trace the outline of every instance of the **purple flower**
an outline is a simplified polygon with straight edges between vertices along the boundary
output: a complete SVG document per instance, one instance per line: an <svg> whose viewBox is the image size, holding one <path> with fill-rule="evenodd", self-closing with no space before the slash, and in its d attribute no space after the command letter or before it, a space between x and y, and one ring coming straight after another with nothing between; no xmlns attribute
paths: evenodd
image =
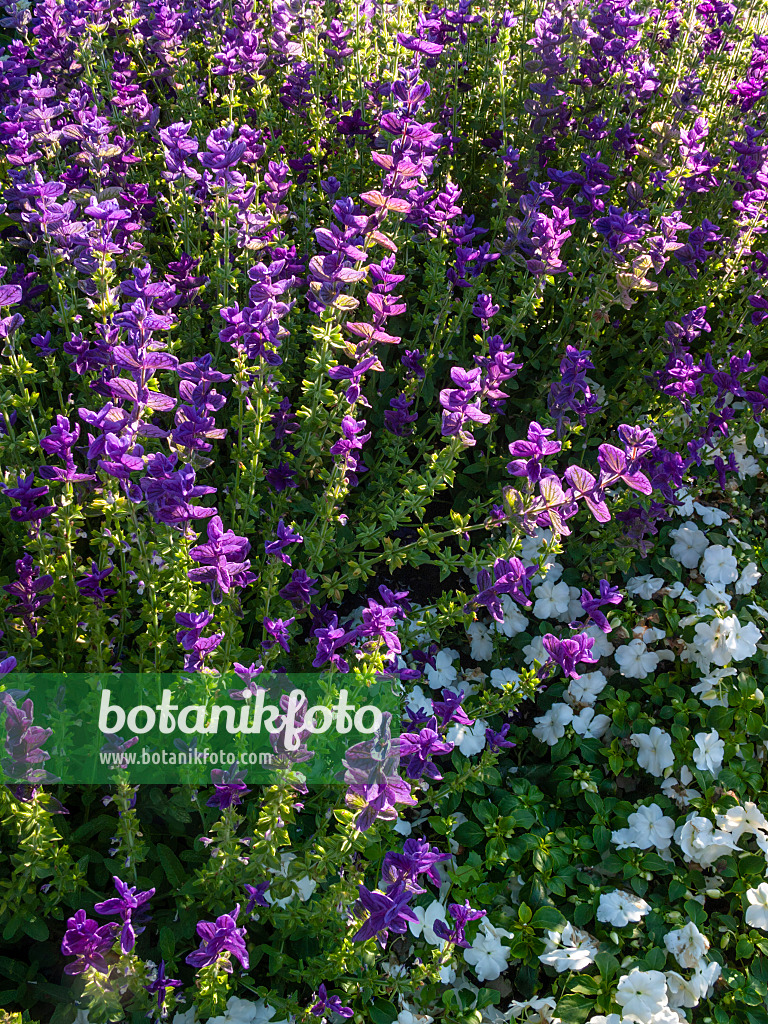
<svg viewBox="0 0 768 1024"><path fill-rule="evenodd" d="M310 1012L316 1016L322 1016L327 1009L343 1017L348 1018L353 1016L354 1012L352 1008L342 1004L341 999L337 996L328 996L325 984L321 982L318 992L318 1002L312 1007Z"/></svg>
<svg viewBox="0 0 768 1024"><path fill-rule="evenodd" d="M517 745L513 742L505 740L511 726L506 722L498 732L487 727L485 736L488 747L491 751L499 751L503 748L513 748Z"/></svg>
<svg viewBox="0 0 768 1024"><path fill-rule="evenodd" d="M246 931L244 927L237 928L237 919L240 909L239 903L232 913L219 916L215 922L202 921L197 924L197 932L202 940L198 949L187 956L184 961L197 970L217 963L227 973L232 974L232 966L229 956L219 962L222 954L231 953L240 963L243 968L247 970L249 966L249 958L246 946Z"/></svg>
<svg viewBox="0 0 768 1024"><path fill-rule="evenodd" d="M157 1001L158 1013L162 1019L163 1016L164 1005L167 993L171 989L182 986L182 981L175 979L170 979L166 977L164 960L162 959L154 981L144 987L146 991L152 994L157 994Z"/></svg>
<svg viewBox="0 0 768 1024"><path fill-rule="evenodd" d="M548 664L556 663L561 667L566 675L571 678L577 678L580 674L575 667L579 662L594 663L598 660L591 652L595 639L584 634L579 634L571 638L561 640L551 634L546 634L542 639L542 643L549 656Z"/></svg>
<svg viewBox="0 0 768 1024"><path fill-rule="evenodd" d="M83 578L76 583L76 584L82 595L90 597L99 605L103 604L107 597L116 593L116 590L109 588L101 588L100 583L112 574L115 565L110 565L107 569L99 571L97 562L92 561L92 570Z"/></svg>
<svg viewBox="0 0 768 1024"><path fill-rule="evenodd" d="M437 731L437 720L433 716L419 733L403 733L400 738L400 753L408 758L405 769L408 779L418 779L425 775L435 781L441 781L442 777L437 768L431 761L431 757L450 752L454 745L443 740Z"/></svg>
<svg viewBox="0 0 768 1024"><path fill-rule="evenodd" d="M228 593L233 586L244 587L256 579L255 575L249 571L250 561L246 557L250 549L250 543L247 538L238 536L232 531L224 531L222 521L218 515L209 520L207 528L208 542L190 549L190 555L194 561L201 563L202 567L190 570L187 575L189 579L195 582L203 582L212 584L212 600L214 604L221 603L221 592Z"/></svg>
<svg viewBox="0 0 768 1024"><path fill-rule="evenodd" d="M104 974L109 971L105 955L111 948L119 926L115 922L99 927L96 921L88 918L84 909L80 909L67 922L67 929L62 941L61 950L64 955L77 957L75 961L65 966L65 974L76 975L84 973L87 969L92 968Z"/></svg>
<svg viewBox="0 0 768 1024"><path fill-rule="evenodd" d="M227 771L220 769L212 769L211 777L216 792L206 801L206 806L214 807L224 810L230 807L239 805L246 794L251 791L246 787L244 780L246 771L237 772L233 770Z"/></svg>
<svg viewBox="0 0 768 1024"><path fill-rule="evenodd" d="M249 899L245 909L245 913L251 913L256 905L265 908L270 906L264 896L271 883L269 880L254 886L247 884L244 887Z"/></svg>
<svg viewBox="0 0 768 1024"><path fill-rule="evenodd" d="M581 605L588 617L592 619L601 630L606 633L611 632L611 627L605 615L599 610L601 606L606 604L615 605L620 604L623 599L618 588L610 585L604 578L599 584L599 596L593 597L588 590L582 588L580 600Z"/></svg>
<svg viewBox="0 0 768 1024"><path fill-rule="evenodd" d="M355 629L347 630L338 626L337 616L333 614L327 627L319 627L313 630L314 635L318 640L318 646L316 655L312 667L319 668L328 662L343 673L349 672L349 664L336 652L351 640L357 638L359 632Z"/></svg>
<svg viewBox="0 0 768 1024"><path fill-rule="evenodd" d="M486 911L473 909L470 905L468 900L463 905L455 904L450 904L448 909L450 914L456 922L455 928L450 929L445 921L436 921L434 927L435 934L440 938L463 948L470 948L470 943L466 941L464 930L467 923L480 919L486 915Z"/></svg>
<svg viewBox="0 0 768 1024"><path fill-rule="evenodd" d="M418 919L414 911L407 905L414 894L407 891L399 892L396 896L392 897L378 891L369 891L362 883L359 887L360 898L355 905L357 916L362 917L366 911L369 916L353 937L353 941L364 941L375 936L383 949L390 931L396 934L405 934L409 922L417 923Z"/></svg>
<svg viewBox="0 0 768 1024"><path fill-rule="evenodd" d="M290 581L278 591L279 595L290 602L295 608L299 608L309 603L312 596L319 592L313 586L318 582L318 578L310 578L304 570L295 570Z"/></svg>
<svg viewBox="0 0 768 1024"><path fill-rule="evenodd" d="M443 693L442 701L432 700L432 709L435 715L439 716L443 726L453 722L464 725L471 726L475 720L468 717L461 705L465 695L464 690L455 693L447 689Z"/></svg>
<svg viewBox="0 0 768 1024"><path fill-rule="evenodd" d="M295 621L295 616L285 620L279 618L275 619L270 619L266 617L263 620L264 629L270 639L263 641L262 646L266 649L270 649L277 642L287 654L290 652L288 626Z"/></svg>
<svg viewBox="0 0 768 1024"><path fill-rule="evenodd" d="M121 951L125 954L130 953L134 948L137 934L141 933L144 929L142 925L148 918L146 911L139 910L155 895L155 888L142 892L138 892L136 887L130 887L116 876L112 877L118 893L117 897L95 904L94 908L95 912L108 916L119 915L123 923L120 936ZM141 912L134 917L136 910Z"/></svg>
<svg viewBox="0 0 768 1024"><path fill-rule="evenodd" d="M283 553L283 549L291 544L298 544L303 543L303 537L298 533L293 531L291 526L286 527L282 518L278 522L275 540L265 542L265 550L267 554L277 554L278 558L289 566L292 564L289 556Z"/></svg>
<svg viewBox="0 0 768 1024"><path fill-rule="evenodd" d="M23 558L16 561L17 581L3 586L3 590L7 593L18 598L17 602L9 606L9 611L15 611L21 616L30 635L36 636L38 632L37 617L39 610L49 604L53 598L49 595L41 596L43 591L47 590L53 583L53 576L47 574L40 577L39 569L34 565L31 554L25 554Z"/></svg>
<svg viewBox="0 0 768 1024"><path fill-rule="evenodd" d="M433 884L439 887L441 883L440 877L433 868L436 863L450 859L450 854L442 853L436 848L431 847L426 840L410 838L405 841L403 853L387 852L382 863L382 881L386 886L388 891L406 889L415 893L424 891L416 884L419 874L425 874Z"/></svg>

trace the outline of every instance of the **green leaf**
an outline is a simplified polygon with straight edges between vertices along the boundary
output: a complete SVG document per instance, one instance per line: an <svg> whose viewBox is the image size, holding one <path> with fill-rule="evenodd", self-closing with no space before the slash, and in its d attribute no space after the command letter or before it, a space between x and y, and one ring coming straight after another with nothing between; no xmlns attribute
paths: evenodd
<svg viewBox="0 0 768 1024"><path fill-rule="evenodd" d="M398 1019L399 1010L390 1002L385 1001L381 999L376 999L370 1007L369 1014L372 1024L392 1024Z"/></svg>
<svg viewBox="0 0 768 1024"><path fill-rule="evenodd" d="M472 821L463 822L458 826L454 835L457 842L463 846L468 848L472 848L478 845L486 839L486 835L484 829L475 822Z"/></svg>
<svg viewBox="0 0 768 1024"><path fill-rule="evenodd" d="M169 847L163 844L158 844L156 848L158 857L168 880L173 887L181 886L187 877L185 870L179 859Z"/></svg>
<svg viewBox="0 0 768 1024"><path fill-rule="evenodd" d="M563 1024L583 1024L591 1014L593 1004L591 1000L581 995L569 993L563 996L558 1002L556 1011L558 1016L563 1022Z"/></svg>
<svg viewBox="0 0 768 1024"><path fill-rule="evenodd" d="M159 945L162 955L165 960L172 960L175 952L175 932L171 927L165 926L160 929L159 938Z"/></svg>
<svg viewBox="0 0 768 1024"><path fill-rule="evenodd" d="M24 922L23 930L32 939L39 942L43 942L47 940L50 934L49 929L45 922L40 917L32 917Z"/></svg>
<svg viewBox="0 0 768 1024"><path fill-rule="evenodd" d="M532 926L538 929L553 930L563 923L565 919L561 913L553 906L542 906L537 909L531 921Z"/></svg>

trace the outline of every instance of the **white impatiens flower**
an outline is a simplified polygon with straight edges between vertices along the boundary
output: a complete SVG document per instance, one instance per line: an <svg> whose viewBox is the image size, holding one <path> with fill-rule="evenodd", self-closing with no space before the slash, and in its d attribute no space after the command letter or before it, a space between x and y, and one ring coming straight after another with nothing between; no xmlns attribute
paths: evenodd
<svg viewBox="0 0 768 1024"><path fill-rule="evenodd" d="M768 820L755 803L747 801L743 807L737 805L731 808L723 814L717 814L716 819L718 826L732 835L735 842L745 833L754 834L761 830L768 831Z"/></svg>
<svg viewBox="0 0 768 1024"><path fill-rule="evenodd" d="M627 581L626 587L627 593L634 596L638 596L646 600L650 600L657 591L663 586L664 582L662 578L654 577L650 574L646 574L641 576L633 577Z"/></svg>
<svg viewBox="0 0 768 1024"><path fill-rule="evenodd" d="M702 531L692 522L686 522L674 530L670 531L670 536L674 538L674 543L670 550L670 555L687 568L696 568L702 555L709 545L706 534Z"/></svg>
<svg viewBox="0 0 768 1024"><path fill-rule="evenodd" d="M287 1021L274 1021L273 1019L277 1011L260 998L254 1002L249 1001L233 996L227 1000L225 1015L209 1019L208 1024L287 1024Z"/></svg>
<svg viewBox="0 0 768 1024"><path fill-rule="evenodd" d="M710 867L721 857L729 855L737 846L730 833L715 828L710 820L693 812L683 825L675 831L674 837L687 859L696 863L703 867Z"/></svg>
<svg viewBox="0 0 768 1024"><path fill-rule="evenodd" d="M720 667L726 666L731 659L731 654L726 643L728 632L724 619L716 618L709 622L697 623L693 642L689 647L698 667L703 671L708 671L711 662Z"/></svg>
<svg viewBox="0 0 768 1024"><path fill-rule="evenodd" d="M462 754L467 757L473 756L484 749L486 742L487 723L479 718L473 725L459 724L453 724L446 733L446 740L458 747Z"/></svg>
<svg viewBox="0 0 768 1024"><path fill-rule="evenodd" d="M560 1024L560 1019L554 1015L556 1010L556 1001L552 996L521 1001L513 1000L504 1014L492 1006L485 1009L482 1024L507 1024L511 1019L517 1021L521 1024Z"/></svg>
<svg viewBox="0 0 768 1024"><path fill-rule="evenodd" d="M757 887L748 889L746 893L747 899L750 905L745 912L745 924L768 932L768 883L762 882Z"/></svg>
<svg viewBox="0 0 768 1024"><path fill-rule="evenodd" d="M531 666L536 660L542 665L547 662L549 656L543 645L543 640L542 636L534 636L530 643L523 648L523 653L525 657L525 663Z"/></svg>
<svg viewBox="0 0 768 1024"><path fill-rule="evenodd" d="M738 671L734 668L719 668L705 676L691 687L691 692L705 704L709 706L728 706L728 696L722 684L724 679L736 675Z"/></svg>
<svg viewBox="0 0 768 1024"><path fill-rule="evenodd" d="M611 725L611 719L607 716L603 714L596 715L592 708L585 708L577 715L575 715L571 723L574 730L577 734L585 738L600 739Z"/></svg>
<svg viewBox="0 0 768 1024"><path fill-rule="evenodd" d="M593 644L591 652L596 658L606 657L612 654L615 646L609 641L607 636L594 622L583 631L587 636L593 638Z"/></svg>
<svg viewBox="0 0 768 1024"><path fill-rule="evenodd" d="M460 656L457 651L450 649L443 649L438 652L435 659L435 668L427 665L424 671L430 686L436 689L450 687L455 681L457 677L457 670L451 663Z"/></svg>
<svg viewBox="0 0 768 1024"><path fill-rule="evenodd" d="M589 934L567 923L561 934L549 931L549 938L554 948L540 955L539 959L543 964L553 967L558 973L574 970L582 970L595 962L595 957L599 950L599 945Z"/></svg>
<svg viewBox="0 0 768 1024"><path fill-rule="evenodd" d="M502 622L493 620L489 627L490 633L498 633L510 638L516 636L526 630L528 623L526 616L522 613L519 607L508 594L501 594L500 599L502 607Z"/></svg>
<svg viewBox="0 0 768 1024"><path fill-rule="evenodd" d="M710 506L706 506L694 501L694 508L696 512L701 518L703 523L708 526L719 526L729 518L728 513L724 512L718 508Z"/></svg>
<svg viewBox="0 0 768 1024"><path fill-rule="evenodd" d="M542 584L534 589L535 602L532 609L535 616L541 619L548 619L567 613L570 600L570 589L568 584L563 582L554 582L548 577Z"/></svg>
<svg viewBox="0 0 768 1024"><path fill-rule="evenodd" d="M636 639L614 651L614 656L620 668L622 676L629 678L644 679L656 668L660 660L659 655L653 652L648 651L642 640Z"/></svg>
<svg viewBox="0 0 768 1024"><path fill-rule="evenodd" d="M629 974L620 978L615 995L616 1002L620 1005L626 1015L633 1015L645 1022L665 1008L668 1004L666 981L664 974L658 971L641 971L634 967Z"/></svg>
<svg viewBox="0 0 768 1024"><path fill-rule="evenodd" d="M445 906L436 900L428 907L414 907L413 909L419 921L408 921L408 927L412 935L416 938L423 937L428 944L438 946L442 951L446 941L438 937L434 930L434 926L437 921L448 924Z"/></svg>
<svg viewBox="0 0 768 1024"><path fill-rule="evenodd" d="M552 746L565 735L565 727L571 723L574 717L572 708L563 703L555 703L545 715L534 719L535 725L532 731L533 735L542 742Z"/></svg>
<svg viewBox="0 0 768 1024"><path fill-rule="evenodd" d="M696 745L692 755L697 767L700 771L708 771L714 776L718 775L723 763L725 744L716 730L707 733L703 732L697 733L694 738Z"/></svg>
<svg viewBox="0 0 768 1024"><path fill-rule="evenodd" d="M674 764L674 756L672 752L672 744L670 735L654 725L647 734L630 734L630 741L638 750L638 765L656 777L662 777L666 769Z"/></svg>
<svg viewBox="0 0 768 1024"><path fill-rule="evenodd" d="M407 707L414 712L423 711L431 715L432 713L432 696L425 694L421 686L415 685L407 696Z"/></svg>
<svg viewBox="0 0 768 1024"><path fill-rule="evenodd" d="M482 623L477 621L470 624L467 628L467 633L470 639L470 651L472 658L478 661L484 661L488 660L492 657L494 648L490 630Z"/></svg>
<svg viewBox="0 0 768 1024"><path fill-rule="evenodd" d="M675 823L673 819L664 815L662 810L656 803L648 806L641 805L632 813L628 817L628 825L638 836L637 846L641 849L648 849L653 846L660 850L668 849L675 830Z"/></svg>
<svg viewBox="0 0 768 1024"><path fill-rule="evenodd" d="M749 594L756 586L762 575L758 570L755 562L749 562L744 568L734 588L736 594L741 595Z"/></svg>
<svg viewBox="0 0 768 1024"><path fill-rule="evenodd" d="M742 625L734 614L722 621L728 630L725 642L733 660L737 662L754 657L757 649L757 645L762 636L760 629L752 622Z"/></svg>
<svg viewBox="0 0 768 1024"><path fill-rule="evenodd" d="M651 909L650 905L637 895L620 890L616 890L601 894L597 914L597 920L615 927L623 927L630 923L639 922Z"/></svg>
<svg viewBox="0 0 768 1024"><path fill-rule="evenodd" d="M701 797L701 793L693 788L688 788L694 777L688 766L683 765L680 771L680 780L670 775L661 783L661 791L668 798L673 800L681 810L689 806L692 799Z"/></svg>
<svg viewBox="0 0 768 1024"><path fill-rule="evenodd" d="M707 998L721 971L720 965L715 962L711 962L693 972L691 978L686 978L674 971L666 971L665 975L667 979L668 995L670 1006L692 1008L698 1005L702 998Z"/></svg>
<svg viewBox="0 0 768 1024"><path fill-rule="evenodd" d="M484 918L471 947L463 950L464 959L473 969L475 974L480 982L496 980L508 967L509 955L509 947L503 945L502 940L510 937L510 933L502 928L493 926Z"/></svg>
<svg viewBox="0 0 768 1024"><path fill-rule="evenodd" d="M708 583L714 584L727 585L736 581L739 577L737 562L731 547L716 544L707 548L703 555L700 567L700 572Z"/></svg>
<svg viewBox="0 0 768 1024"><path fill-rule="evenodd" d="M518 672L511 668L504 668L502 669L492 669L490 675L491 685L498 689L502 689L506 685L510 684L519 690L519 681L520 677Z"/></svg>
<svg viewBox="0 0 768 1024"><path fill-rule="evenodd" d="M681 967L689 969L696 968L703 965L707 953L710 947L710 943L706 936L700 931L694 922L690 921L682 928L673 930L664 935L664 941L666 948L675 958Z"/></svg>
<svg viewBox="0 0 768 1024"><path fill-rule="evenodd" d="M602 671L595 671L590 673L585 673L570 681L569 686L563 697L570 703L592 705L602 691L607 685L608 681Z"/></svg>

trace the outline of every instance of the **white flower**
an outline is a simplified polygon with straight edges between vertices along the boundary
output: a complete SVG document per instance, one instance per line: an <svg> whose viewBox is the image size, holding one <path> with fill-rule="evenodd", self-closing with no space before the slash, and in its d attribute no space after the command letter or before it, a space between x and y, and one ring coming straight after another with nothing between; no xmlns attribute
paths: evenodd
<svg viewBox="0 0 768 1024"><path fill-rule="evenodd" d="M742 625L734 614L722 621L728 629L725 644L734 661L740 661L754 657L757 649L757 642L763 637L760 630L752 621Z"/></svg>
<svg viewBox="0 0 768 1024"><path fill-rule="evenodd" d="M542 742L552 746L565 735L565 726L570 724L573 719L573 711L567 704L559 703L553 705L545 715L534 719L536 724L532 731L533 735Z"/></svg>
<svg viewBox="0 0 768 1024"><path fill-rule="evenodd" d="M475 974L480 982L496 980L508 967L509 953L509 948L502 944L502 939L510 937L510 933L503 929L495 927L484 919L470 948L463 951L465 961L473 968Z"/></svg>
<svg viewBox="0 0 768 1024"><path fill-rule="evenodd" d="M530 666L536 661L543 665L548 659L548 654L544 648L543 644L543 640L541 636L534 636L531 643L522 648L525 656L525 663Z"/></svg>
<svg viewBox="0 0 768 1024"><path fill-rule="evenodd" d="M700 572L709 583L725 585L735 582L738 578L738 571L736 558L733 554L732 548L717 544L708 547L703 556L700 567Z"/></svg>
<svg viewBox="0 0 768 1024"><path fill-rule="evenodd" d="M503 622L494 620L489 627L491 633L498 633L512 638L527 629L528 620L509 594L501 594L500 599L502 607Z"/></svg>
<svg viewBox="0 0 768 1024"><path fill-rule="evenodd" d="M646 1021L667 1006L668 1002L665 977L663 973L654 970L644 972L634 967L629 974L620 978L615 995L616 1000L626 1015L635 1015L642 1021Z"/></svg>
<svg viewBox="0 0 768 1024"><path fill-rule="evenodd" d="M674 530L670 531L670 536L676 539L670 550L670 556L687 568L696 568L702 555L707 548L709 543L705 533L699 529L693 522L686 522Z"/></svg>
<svg viewBox="0 0 768 1024"><path fill-rule="evenodd" d="M608 682L604 674L600 671L586 673L570 681L568 688L564 695L565 699L572 703L587 704L593 704Z"/></svg>
<svg viewBox="0 0 768 1024"><path fill-rule="evenodd" d="M409 921L408 926L411 933L415 938L423 937L428 944L437 946L442 950L445 945L445 940L440 939L434 931L434 926L437 920L447 924L446 907L436 899L428 908L420 907L413 907L415 913L418 918L418 922Z"/></svg>
<svg viewBox="0 0 768 1024"><path fill-rule="evenodd" d="M477 621L470 624L466 630L471 642L470 650L472 658L478 661L483 661L488 660L492 657L494 648L493 643L489 629L481 622Z"/></svg>
<svg viewBox="0 0 768 1024"><path fill-rule="evenodd" d="M715 730L708 733L701 732L696 734L694 738L696 744L696 748L693 753L693 759L699 771L709 771L713 776L717 776L723 763L725 744Z"/></svg>
<svg viewBox="0 0 768 1024"><path fill-rule="evenodd" d="M563 582L553 582L548 578L533 591L536 598L532 611L534 615L541 619L556 617L568 611L570 596L570 589L568 584Z"/></svg>
<svg viewBox="0 0 768 1024"><path fill-rule="evenodd" d="M596 625L593 623L584 631L587 636L593 638L592 655L598 658L607 657L613 653L614 647L608 639L606 634Z"/></svg>
<svg viewBox="0 0 768 1024"><path fill-rule="evenodd" d="M486 1015L492 1014L488 1017L488 1024L502 1024L511 1018L520 1021L520 1024L560 1024L560 1018L555 1017L556 1001L553 997L545 997L522 1001L512 1000L506 1013L501 1013L493 1007L489 1007L484 1011L483 1024L486 1024Z"/></svg>
<svg viewBox="0 0 768 1024"><path fill-rule="evenodd" d="M233 996L227 1001L225 1014L208 1020L208 1024L271 1024L287 1024L287 1021L271 1021L277 1011L262 999L252 1002Z"/></svg>
<svg viewBox="0 0 768 1024"><path fill-rule="evenodd" d="M623 927L630 923L639 922L651 909L650 905L637 895L620 890L616 890L601 894L597 912L597 920L615 927Z"/></svg>
<svg viewBox="0 0 768 1024"><path fill-rule="evenodd" d="M595 956L599 950L598 943L587 933L573 927L569 922L559 936L554 932L549 932L550 940L557 944L554 949L539 955L539 960L546 965L553 967L559 973L568 970L582 970L595 962Z"/></svg>
<svg viewBox="0 0 768 1024"><path fill-rule="evenodd" d="M407 707L411 710L415 712L422 710L432 715L432 696L425 694L421 686L415 685L407 696Z"/></svg>
<svg viewBox="0 0 768 1024"><path fill-rule="evenodd" d="M545 529L540 527L530 536L525 536L522 541L520 558L525 562L528 563L534 560L552 540L552 533L550 529Z"/></svg>
<svg viewBox="0 0 768 1024"><path fill-rule="evenodd" d="M663 776L665 769L672 766L674 762L671 737L665 732L654 725L648 734L630 734L630 741L638 750L638 765L657 777Z"/></svg>
<svg viewBox="0 0 768 1024"><path fill-rule="evenodd" d="M738 848L730 834L721 830L715 830L713 823L708 819L694 813L688 817L685 823L675 831L674 838L687 858L703 867L709 867L718 859L729 854L733 850Z"/></svg>
<svg viewBox="0 0 768 1024"><path fill-rule="evenodd" d="M450 649L442 649L435 657L435 669L428 665L424 668L430 687L435 688L446 688L455 682L457 675L457 670L453 667L452 662L459 657L458 651Z"/></svg>
<svg viewBox="0 0 768 1024"><path fill-rule="evenodd" d="M671 1006L692 1008L698 1005L700 1001L700 991L701 987L700 978L694 974L689 980L675 971L664 971L667 981L669 1002Z"/></svg>
<svg viewBox="0 0 768 1024"><path fill-rule="evenodd" d="M708 526L719 526L729 518L728 513L724 512L718 508L710 506L706 506L694 501L694 509L701 518L703 523Z"/></svg>
<svg viewBox="0 0 768 1024"><path fill-rule="evenodd" d="M659 655L654 652L649 652L642 640L636 639L614 651L614 656L620 668L622 676L630 678L643 679L656 668L660 660Z"/></svg>
<svg viewBox="0 0 768 1024"><path fill-rule="evenodd" d="M741 595L745 595L749 593L754 589L762 575L758 570L755 562L749 562L744 568L734 588L736 594Z"/></svg>
<svg viewBox="0 0 768 1024"><path fill-rule="evenodd" d="M596 715L592 708L584 708L578 715L574 716L571 724L575 732L582 737L598 739L602 737L611 724L611 719L607 716L603 714Z"/></svg>
<svg viewBox="0 0 768 1024"><path fill-rule="evenodd" d="M487 726L485 721L479 719L472 725L454 724L448 730L446 736L447 741L458 747L464 756L469 757L480 752L484 749L486 742L485 738Z"/></svg>
<svg viewBox="0 0 768 1024"><path fill-rule="evenodd" d="M662 586L665 581L661 578L654 577L650 574L634 577L627 581L626 588L628 594L638 596L649 601Z"/></svg>
<svg viewBox="0 0 768 1024"><path fill-rule="evenodd" d="M172 1024L195 1024L196 1020L195 1007L193 1006L182 1012L177 1012L174 1016ZM76 1024L80 1024L79 1019ZM87 1017L83 1019L87 1020Z"/></svg>
<svg viewBox="0 0 768 1024"><path fill-rule="evenodd" d="M414 1014L406 1003L393 1024L432 1024L434 1018L430 1015L418 1013Z"/></svg>
<svg viewBox="0 0 768 1024"><path fill-rule="evenodd" d="M723 667L732 659L732 652L728 646L728 638L732 632L732 620L737 622L735 615L724 619L717 618L705 623L698 623L695 628L694 641L692 645L693 651L697 656L695 660L699 668L704 671L708 671L710 663Z"/></svg>
<svg viewBox="0 0 768 1024"><path fill-rule="evenodd" d="M683 600L691 603L695 603L695 597L687 587L681 581L676 581L664 588L664 592L668 593L669 596L675 600Z"/></svg>
<svg viewBox="0 0 768 1024"><path fill-rule="evenodd" d="M661 783L661 790L664 795L675 802L680 809L684 809L690 805L690 800L702 796L698 790L691 788L687 788L694 777L688 766L683 765L680 771L680 780L670 776Z"/></svg>
<svg viewBox="0 0 768 1024"><path fill-rule="evenodd" d="M664 935L664 942L667 949L675 958L681 967L691 969L701 965L710 947L710 942L691 920L682 928L671 931Z"/></svg>
<svg viewBox="0 0 768 1024"><path fill-rule="evenodd" d="M704 703L710 706L728 706L728 696L723 689L722 682L726 678L736 675L736 668L725 669L721 668L703 677L696 684L691 687L691 692L698 697Z"/></svg>
<svg viewBox="0 0 768 1024"><path fill-rule="evenodd" d="M659 628L650 626L640 623L633 628L633 638L640 640L647 646L657 641L665 638L666 634L664 630Z"/></svg>
<svg viewBox="0 0 768 1024"><path fill-rule="evenodd" d="M649 806L640 805L636 811L628 815L628 825L640 836L637 844L640 849L647 849L654 845L660 850L668 849L675 830L675 823L673 819L665 816L659 806L654 803Z"/></svg>
<svg viewBox="0 0 768 1024"><path fill-rule="evenodd" d="M768 932L768 883L762 882L755 888L748 889L746 893L747 899L750 905L745 912L745 924Z"/></svg>
<svg viewBox="0 0 768 1024"><path fill-rule="evenodd" d="M768 821L763 813L753 802L747 801L743 807L737 805L723 814L717 814L716 819L718 826L731 834L736 842L745 833L754 834L761 830L768 830Z"/></svg>
<svg viewBox="0 0 768 1024"><path fill-rule="evenodd" d="M491 669L490 678L491 684L496 688L501 689L508 684L514 685L515 689L519 689L519 681L520 677L518 672L511 668L506 668L502 669Z"/></svg>

